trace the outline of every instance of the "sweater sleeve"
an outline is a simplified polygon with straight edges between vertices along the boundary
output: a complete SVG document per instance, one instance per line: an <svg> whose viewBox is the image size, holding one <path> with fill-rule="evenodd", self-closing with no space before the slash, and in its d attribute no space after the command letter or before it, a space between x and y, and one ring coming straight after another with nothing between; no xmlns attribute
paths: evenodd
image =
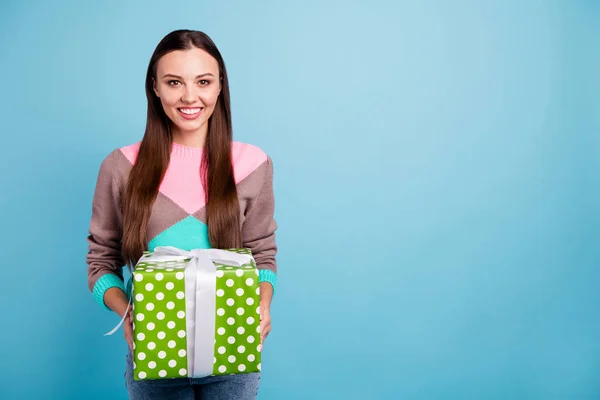
<svg viewBox="0 0 600 400"><path fill-rule="evenodd" d="M277 276L277 265L276 260L277 246L275 240L275 233L277 226L274 216L273 166L271 158L268 157L263 166L264 173L261 187L254 198L251 199L247 207L245 218L242 228L242 238L244 247L251 248L259 273L259 282L270 282L275 292Z"/></svg>
<svg viewBox="0 0 600 400"><path fill-rule="evenodd" d="M120 187L117 179L115 159L119 150L115 150L104 159L99 170L92 205L92 212L88 238L88 251L86 259L88 266L88 286L94 297L99 304L108 309L104 301L104 294L110 287L117 287L125 291L122 269L124 265L121 249L122 225L122 217L119 205L120 197Z"/></svg>

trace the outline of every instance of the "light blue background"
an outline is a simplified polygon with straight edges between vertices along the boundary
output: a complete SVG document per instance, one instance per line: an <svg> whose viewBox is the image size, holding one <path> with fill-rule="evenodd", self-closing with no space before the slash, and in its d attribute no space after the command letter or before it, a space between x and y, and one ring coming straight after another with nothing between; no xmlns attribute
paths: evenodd
<svg viewBox="0 0 600 400"><path fill-rule="evenodd" d="M118 320L95 304L87 288L85 254L92 195L100 162L112 149L140 140L145 122L144 74L151 53L163 35L179 27L205 30L221 49L230 74L236 139L259 145L274 158L279 246L279 290L273 306L273 331L266 344L260 399L591 399L600 398L600 253L598 249L600 214L599 62L600 1L348 1L149 1L12 1L0 5L1 243L3 266L1 273L0 399L125 399L123 372L126 348L122 335L102 337Z"/></svg>

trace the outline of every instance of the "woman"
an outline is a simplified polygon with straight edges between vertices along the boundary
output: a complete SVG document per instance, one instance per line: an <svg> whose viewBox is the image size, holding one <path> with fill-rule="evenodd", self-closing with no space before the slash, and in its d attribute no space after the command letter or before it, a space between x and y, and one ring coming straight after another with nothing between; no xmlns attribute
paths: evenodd
<svg viewBox="0 0 600 400"><path fill-rule="evenodd" d="M131 280L125 288L122 266L134 266L144 251L160 246L172 246L188 250L196 248L251 248L259 271L261 312L261 345L270 330L270 306L276 283L276 251L271 159L256 146L232 141L232 130L228 81L224 62L216 46L208 36L199 31L179 30L170 33L159 43L150 60L145 83L148 102L147 126L141 142L115 150L105 158L101 165L93 201L87 260L89 287L97 301L104 307L125 318L124 332L130 351L127 356L125 376L130 399L254 399L258 390L259 372L198 379L133 380L131 315L126 315Z"/></svg>

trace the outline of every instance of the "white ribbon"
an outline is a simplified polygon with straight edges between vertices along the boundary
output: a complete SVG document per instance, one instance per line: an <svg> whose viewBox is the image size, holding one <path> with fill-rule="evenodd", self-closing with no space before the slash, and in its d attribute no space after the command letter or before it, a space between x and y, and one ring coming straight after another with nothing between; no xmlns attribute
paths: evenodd
<svg viewBox="0 0 600 400"><path fill-rule="evenodd" d="M213 262L230 265L240 266L253 260L252 256L219 249L196 249L189 251L170 246L160 246L155 248L153 252L142 256L138 262L147 262L182 261L190 259L185 269L186 322L188 368L188 377L195 378L204 377L212 374L213 368L216 302L216 267ZM123 323L133 297L132 293L126 312L117 326L110 332L104 335L111 335L118 330ZM158 264L154 269L168 268L168 266ZM193 320L189 320L193 316Z"/></svg>

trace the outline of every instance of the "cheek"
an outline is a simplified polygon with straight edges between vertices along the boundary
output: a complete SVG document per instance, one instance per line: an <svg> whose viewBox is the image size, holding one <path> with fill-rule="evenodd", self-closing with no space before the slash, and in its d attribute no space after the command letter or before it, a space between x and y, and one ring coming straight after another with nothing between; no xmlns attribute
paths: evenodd
<svg viewBox="0 0 600 400"><path fill-rule="evenodd" d="M162 105L165 110L176 107L178 103L180 96L179 97L176 93L170 92L172 93L162 94L160 98Z"/></svg>
<svg viewBox="0 0 600 400"><path fill-rule="evenodd" d="M208 107L210 108L214 107L218 100L219 94L218 90L214 91L213 91L203 94L201 97L202 102Z"/></svg>

